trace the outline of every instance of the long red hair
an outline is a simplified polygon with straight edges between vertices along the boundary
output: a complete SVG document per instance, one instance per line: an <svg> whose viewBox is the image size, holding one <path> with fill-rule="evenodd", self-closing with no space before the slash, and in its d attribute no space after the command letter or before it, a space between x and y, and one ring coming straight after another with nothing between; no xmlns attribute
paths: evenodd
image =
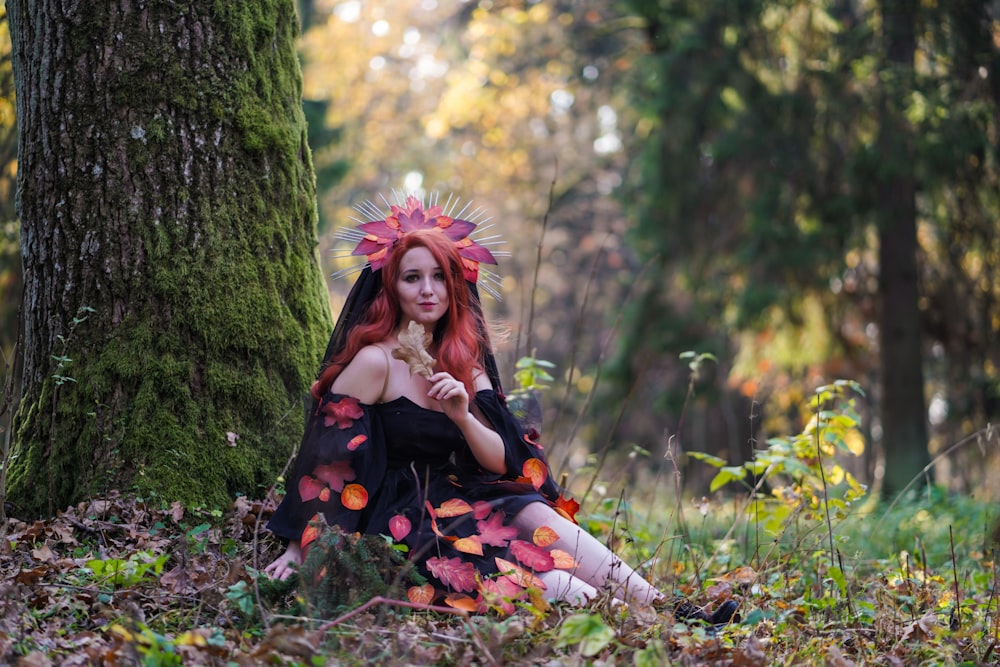
<svg viewBox="0 0 1000 667"><path fill-rule="evenodd" d="M482 367L483 354L487 346L480 308L472 308L472 298L465 280L460 256L452 241L439 231L433 229L412 231L396 242L388 259L381 269L382 287L369 305L366 315L348 334L344 348L333 356L312 387L312 395L317 399L322 397L340 373L363 347L385 340L394 334L401 325L402 314L399 304L397 285L402 260L408 251L416 247L426 248L444 271L449 306L446 312L436 324L430 353L436 358L435 370L448 372L465 385L470 396L474 395L474 370Z"/></svg>

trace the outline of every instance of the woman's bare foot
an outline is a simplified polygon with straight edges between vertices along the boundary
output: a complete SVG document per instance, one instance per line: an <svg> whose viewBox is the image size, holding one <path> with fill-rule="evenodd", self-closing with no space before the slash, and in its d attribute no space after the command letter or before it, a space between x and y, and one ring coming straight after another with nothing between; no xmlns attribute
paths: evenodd
<svg viewBox="0 0 1000 667"><path fill-rule="evenodd" d="M298 568L302 563L302 555L299 541L290 541L285 552L266 567L265 566L264 572L273 579L282 581L288 578L292 573L296 572Z"/></svg>

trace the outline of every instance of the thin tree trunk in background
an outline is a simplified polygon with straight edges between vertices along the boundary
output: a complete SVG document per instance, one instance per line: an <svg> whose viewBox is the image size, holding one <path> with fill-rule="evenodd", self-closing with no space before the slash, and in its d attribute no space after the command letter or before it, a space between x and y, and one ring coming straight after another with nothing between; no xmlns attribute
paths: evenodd
<svg viewBox="0 0 1000 667"><path fill-rule="evenodd" d="M910 127L903 112L906 92L912 87L917 0L885 0L882 4L883 26L890 76L886 86L878 143L883 169L878 191L880 199L879 252L879 290L882 308L879 323L882 370L882 395L881 420L885 467L882 492L887 498L895 495L920 474L929 461L923 374L917 262L916 183L914 172L914 145Z"/></svg>
<svg viewBox="0 0 1000 667"><path fill-rule="evenodd" d="M299 16L301 32L305 33L312 25L315 15L315 0L297 0L298 14Z"/></svg>
<svg viewBox="0 0 1000 667"><path fill-rule="evenodd" d="M270 486L301 433L300 396L311 380L329 328L327 298L316 256L314 180L301 107L301 80L294 44L297 28L293 0L211 3L194 0L118 0L102 3L9 0L20 138L19 195L25 286L25 344L22 405L17 418L17 457L8 483L20 516L47 513L107 489L135 490L146 496L220 507L238 493L259 497Z"/></svg>

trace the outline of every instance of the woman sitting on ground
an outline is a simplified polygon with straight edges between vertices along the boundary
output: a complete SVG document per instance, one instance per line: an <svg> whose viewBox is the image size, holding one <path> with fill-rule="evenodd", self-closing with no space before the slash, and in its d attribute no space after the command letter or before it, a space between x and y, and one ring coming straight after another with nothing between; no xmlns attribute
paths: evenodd
<svg viewBox="0 0 1000 667"><path fill-rule="evenodd" d="M366 255L369 261L340 316L321 374L313 387L314 406L287 493L267 527L288 542L287 550L264 569L272 578L285 579L304 561L303 533L316 514L350 532L387 535L406 546L408 555L430 584L409 590L411 599L474 603L478 608L506 607L530 588L543 589L549 598L582 605L606 589L622 601L650 604L663 595L572 519L577 503L563 498L549 471L544 452L509 411L502 394L476 291L478 261L493 261L489 251L467 238L475 224L445 216L437 206L426 209L412 196L385 219L363 224L364 237L355 253ZM433 368L422 375L412 336L425 334Z"/></svg>

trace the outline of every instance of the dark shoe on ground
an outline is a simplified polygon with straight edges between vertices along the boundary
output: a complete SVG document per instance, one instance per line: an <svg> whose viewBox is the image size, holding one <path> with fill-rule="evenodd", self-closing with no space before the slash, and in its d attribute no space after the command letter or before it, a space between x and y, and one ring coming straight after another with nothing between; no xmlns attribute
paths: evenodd
<svg viewBox="0 0 1000 667"><path fill-rule="evenodd" d="M715 630L732 622L739 622L741 617L736 613L739 605L737 601L731 599L724 602L710 615L701 607L695 605L686 599L682 598L674 604L674 615L676 619L688 623L701 622L710 626Z"/></svg>

